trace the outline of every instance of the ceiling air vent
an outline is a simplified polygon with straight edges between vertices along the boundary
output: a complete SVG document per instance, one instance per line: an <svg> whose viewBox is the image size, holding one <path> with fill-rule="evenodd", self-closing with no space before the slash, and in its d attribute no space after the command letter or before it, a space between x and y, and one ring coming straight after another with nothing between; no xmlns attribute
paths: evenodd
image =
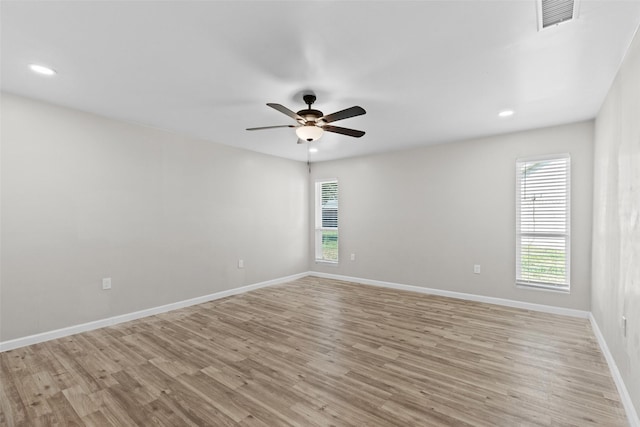
<svg viewBox="0 0 640 427"><path fill-rule="evenodd" d="M539 31L548 27L560 24L576 18L578 9L577 8L578 0L537 0L538 12L538 27Z"/></svg>

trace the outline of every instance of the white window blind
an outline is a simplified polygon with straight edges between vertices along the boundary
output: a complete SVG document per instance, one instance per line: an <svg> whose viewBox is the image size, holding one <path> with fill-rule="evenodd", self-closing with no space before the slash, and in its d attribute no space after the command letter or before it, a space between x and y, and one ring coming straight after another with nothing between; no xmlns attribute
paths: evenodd
<svg viewBox="0 0 640 427"><path fill-rule="evenodd" d="M316 209L315 228L316 232L315 257L317 261L338 262L338 183L335 179L330 181L320 181L316 182Z"/></svg>
<svg viewBox="0 0 640 427"><path fill-rule="evenodd" d="M521 285L555 289L569 291L570 281L570 158L567 153L543 158L518 159L516 163L516 231L517 240L516 255L516 283Z"/></svg>

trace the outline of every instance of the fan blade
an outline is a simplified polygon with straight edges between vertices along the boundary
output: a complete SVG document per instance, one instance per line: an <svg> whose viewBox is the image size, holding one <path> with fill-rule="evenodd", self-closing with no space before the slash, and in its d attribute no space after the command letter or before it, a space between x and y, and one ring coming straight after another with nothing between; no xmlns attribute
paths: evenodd
<svg viewBox="0 0 640 427"><path fill-rule="evenodd" d="M275 126L258 127L250 128L245 129L248 131L261 130L265 129L282 128L294 128L297 126L293 125L279 125Z"/></svg>
<svg viewBox="0 0 640 427"><path fill-rule="evenodd" d="M273 103L267 103L267 105L281 112L294 119L295 120L304 122L304 119L296 113L283 106L279 104Z"/></svg>
<svg viewBox="0 0 640 427"><path fill-rule="evenodd" d="M340 127L329 125L324 125L326 126L322 126L322 127L325 131L337 133L359 138L360 137L361 137L366 133L363 131L357 130Z"/></svg>
<svg viewBox="0 0 640 427"><path fill-rule="evenodd" d="M348 108L344 110L333 113L325 116L320 119L326 123L328 123L344 119L361 115L366 114L366 111L362 107L358 106L353 106L355 107Z"/></svg>

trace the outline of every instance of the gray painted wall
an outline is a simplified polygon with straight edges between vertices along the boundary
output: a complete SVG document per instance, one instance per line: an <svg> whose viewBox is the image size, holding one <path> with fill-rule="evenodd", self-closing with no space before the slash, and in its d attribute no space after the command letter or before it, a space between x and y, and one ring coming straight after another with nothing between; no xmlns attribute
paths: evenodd
<svg viewBox="0 0 640 427"><path fill-rule="evenodd" d="M637 412L640 413L640 33L636 35L625 60L596 120L595 134L594 195L592 312L624 380ZM623 335L622 316L627 316L627 337Z"/></svg>
<svg viewBox="0 0 640 427"><path fill-rule="evenodd" d="M313 164L310 192L316 179L335 178L339 180L340 264L335 266L311 262L310 269L315 271L447 290L583 310L590 309L590 295L593 141L593 121L580 123L365 157ZM571 294L515 288L515 160L519 157L568 152L572 159L572 207ZM473 264L481 264L481 275L473 274ZM313 260L313 232L310 236L310 259ZM310 197L310 212L313 216L313 197ZM356 261L350 261L350 253L356 253ZM345 143L366 143L366 136L362 141Z"/></svg>
<svg viewBox="0 0 640 427"><path fill-rule="evenodd" d="M307 249L307 201L308 170L303 164L135 125L132 125L3 93L1 127L2 152L0 330L1 341L144 309L306 271L308 266ZM112 290L101 290L102 277L112 277ZM238 258L244 259L245 269L237 269Z"/></svg>

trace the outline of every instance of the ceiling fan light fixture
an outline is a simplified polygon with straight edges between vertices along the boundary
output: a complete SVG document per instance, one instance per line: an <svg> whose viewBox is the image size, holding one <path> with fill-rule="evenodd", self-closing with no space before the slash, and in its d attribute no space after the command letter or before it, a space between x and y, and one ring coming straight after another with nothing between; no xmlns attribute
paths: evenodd
<svg viewBox="0 0 640 427"><path fill-rule="evenodd" d="M299 138L305 141L311 142L319 139L323 134L325 130L317 126L313 122L308 122L303 126L301 126L296 129L296 133Z"/></svg>

